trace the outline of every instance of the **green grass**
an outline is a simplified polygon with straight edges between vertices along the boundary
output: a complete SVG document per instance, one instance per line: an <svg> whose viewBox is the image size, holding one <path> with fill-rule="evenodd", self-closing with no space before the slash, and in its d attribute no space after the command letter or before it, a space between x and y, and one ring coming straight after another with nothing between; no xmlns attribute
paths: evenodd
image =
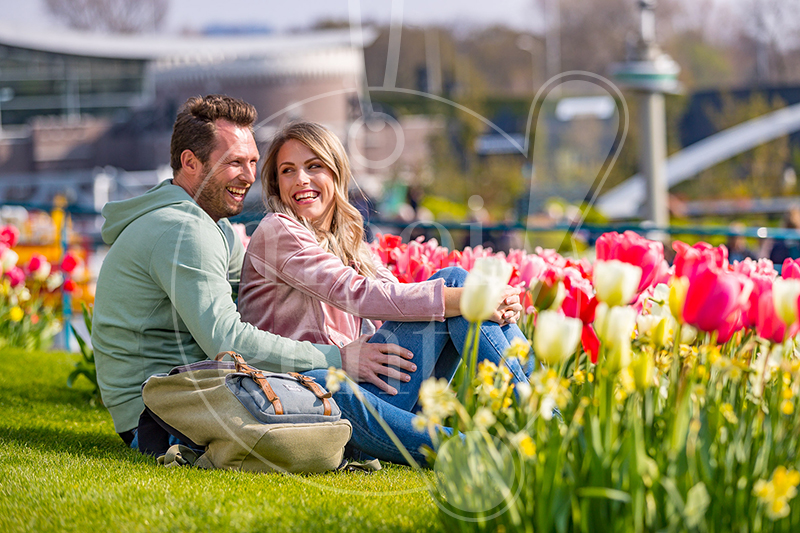
<svg viewBox="0 0 800 533"><path fill-rule="evenodd" d="M121 531L270 531L442 531L435 506L420 475L408 468L384 464L384 470L376 473L333 473L303 476L202 470L191 468L164 468L153 459L126 448L114 431L111 419L104 407L91 405L88 381L77 381L73 390L66 387L66 378L80 356L73 354L0 350L0 533L23 531L75 531L88 532Z"/></svg>

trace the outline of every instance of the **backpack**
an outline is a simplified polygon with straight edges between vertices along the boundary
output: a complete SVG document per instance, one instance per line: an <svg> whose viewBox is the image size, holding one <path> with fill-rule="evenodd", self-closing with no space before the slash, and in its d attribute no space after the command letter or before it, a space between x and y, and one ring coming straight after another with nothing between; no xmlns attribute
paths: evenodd
<svg viewBox="0 0 800 533"><path fill-rule="evenodd" d="M269 373L258 370L245 363L241 355L234 352L222 352L213 361L207 360L173 368L169 373L152 375L142 386L142 395L146 407L139 425L140 450L155 455L167 453L167 435L154 441L146 435L148 424L141 422L148 417L158 425L198 454L183 453L184 459L201 468L252 471L303 472L322 472L335 469L343 463L344 448L353 433L350 422L341 418L341 412L330 393L310 378L297 373ZM232 356L233 362L220 361L226 355ZM143 441L163 443L159 445L146 444L143 450Z"/></svg>

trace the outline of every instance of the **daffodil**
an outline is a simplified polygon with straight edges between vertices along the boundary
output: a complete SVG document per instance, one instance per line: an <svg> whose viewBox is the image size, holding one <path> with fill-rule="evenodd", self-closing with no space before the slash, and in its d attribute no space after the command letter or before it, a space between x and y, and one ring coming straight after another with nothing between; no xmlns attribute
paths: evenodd
<svg viewBox="0 0 800 533"><path fill-rule="evenodd" d="M13 306L9 311L9 317L12 322L20 322L24 317L24 311L18 306Z"/></svg>

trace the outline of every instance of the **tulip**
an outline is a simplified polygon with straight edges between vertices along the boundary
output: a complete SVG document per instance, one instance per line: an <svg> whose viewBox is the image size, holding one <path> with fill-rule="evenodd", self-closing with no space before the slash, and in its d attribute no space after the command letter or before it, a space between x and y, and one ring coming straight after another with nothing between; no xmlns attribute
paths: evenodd
<svg viewBox="0 0 800 533"><path fill-rule="evenodd" d="M602 342L606 352L606 367L610 372L615 373L629 365L631 356L631 337L636 321L637 314L636 310L628 306L619 306L609 307L605 302L598 304L596 309L594 326L598 336Z"/></svg>
<svg viewBox="0 0 800 533"><path fill-rule="evenodd" d="M687 276L691 277L694 271L702 264L709 264L720 269L728 268L728 252L725 246L716 247L716 248L705 242L700 242L692 246L677 240L673 244L673 248L676 252L676 256L674 262L674 275L678 277Z"/></svg>
<svg viewBox="0 0 800 533"><path fill-rule="evenodd" d="M19 267L15 266L5 272L5 276L7 276L9 280L12 287L15 287L23 285L25 281L25 272Z"/></svg>
<svg viewBox="0 0 800 533"><path fill-rule="evenodd" d="M537 317L533 340L535 354L538 359L551 366L556 366L574 353L580 340L583 326L582 322L578 319L567 317L555 311L541 311Z"/></svg>
<svg viewBox="0 0 800 533"><path fill-rule="evenodd" d="M641 271L636 292L641 292L652 283L663 266L664 256L663 243L647 239L632 231L626 231L622 234L611 232L604 234L597 240L596 247L598 261L618 260L639 267Z"/></svg>
<svg viewBox="0 0 800 533"><path fill-rule="evenodd" d="M800 297L800 279L790 279L776 278L773 283L773 302L776 313L783 323L789 326L793 326L798 320L798 297Z"/></svg>
<svg viewBox="0 0 800 533"><path fill-rule="evenodd" d="M77 287L77 285L72 279L68 279L63 283L62 290L67 293L71 293L75 291Z"/></svg>
<svg viewBox="0 0 800 533"><path fill-rule="evenodd" d="M639 352L639 354L635 357L631 363L631 369L636 387L639 391L643 391L653 386L654 385L655 367L655 362L653 357L649 354L645 352Z"/></svg>
<svg viewBox="0 0 800 533"><path fill-rule="evenodd" d="M757 303L757 308L755 328L757 335L764 339L777 344L783 342L787 336L792 336L798 331L798 325L794 321L788 329L785 322L781 319L776 311L776 299L774 296L774 292L771 288L762 292Z"/></svg>
<svg viewBox="0 0 800 533"><path fill-rule="evenodd" d="M18 243L20 234L19 229L12 225L8 225L0 228L0 243L4 244L7 248L13 248Z"/></svg>
<svg viewBox="0 0 800 533"><path fill-rule="evenodd" d="M510 277L512 268L508 263L501 259L491 258L481 258L476 260L472 270L466 278L460 302L460 309L463 316L470 322L481 322L490 318L497 309Z"/></svg>
<svg viewBox="0 0 800 533"><path fill-rule="evenodd" d="M581 336L581 344L584 350L588 354L592 364L597 364L600 346L600 341L595 331L591 325L587 324L583 326Z"/></svg>
<svg viewBox="0 0 800 533"><path fill-rule="evenodd" d="M78 260L75 255L71 253L67 253L64 257L61 264L61 269L63 272L70 273L76 268L78 264Z"/></svg>
<svg viewBox="0 0 800 533"><path fill-rule="evenodd" d="M45 286L47 290L52 292L62 285L63 281L64 281L63 276L60 272L55 272L47 277L45 281Z"/></svg>
<svg viewBox="0 0 800 533"><path fill-rule="evenodd" d="M599 261L594 265L594 284L598 300L606 303L610 306L619 306L629 304L637 292L642 273L639 267L615 260Z"/></svg>
<svg viewBox="0 0 800 533"><path fill-rule="evenodd" d="M686 293L689 292L689 278L681 277L675 277L670 284L669 289L669 310L678 322L683 322L683 308L686 304Z"/></svg>
<svg viewBox="0 0 800 533"><path fill-rule="evenodd" d="M788 279L800 279L800 260L790 258L786 258L783 263L781 270L781 277Z"/></svg>
<svg viewBox="0 0 800 533"><path fill-rule="evenodd" d="M709 332L718 330L724 326L731 324L731 318L742 311L746 311L749 297L753 284L749 279L739 274L718 269L708 264L702 264L697 267L690 279L682 314L683 320L703 331Z"/></svg>
<svg viewBox="0 0 800 533"><path fill-rule="evenodd" d="M28 270L32 275L35 280L40 282L45 280L51 272L51 266L44 256L35 253L31 258L28 265Z"/></svg>
<svg viewBox="0 0 800 533"><path fill-rule="evenodd" d="M17 262L19 258L18 254L9 248L5 248L0 256L0 272L7 272L16 266Z"/></svg>

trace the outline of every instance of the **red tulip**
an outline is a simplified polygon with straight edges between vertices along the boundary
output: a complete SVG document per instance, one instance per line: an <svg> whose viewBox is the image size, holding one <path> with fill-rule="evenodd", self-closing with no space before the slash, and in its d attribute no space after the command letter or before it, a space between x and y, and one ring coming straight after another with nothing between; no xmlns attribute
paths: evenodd
<svg viewBox="0 0 800 533"><path fill-rule="evenodd" d="M637 291L640 292L653 283L654 278L661 268L664 257L663 243L647 239L632 231L626 231L622 234L615 232L604 233L596 242L597 260L604 261L615 259L619 261L637 266L642 269L642 276Z"/></svg>
<svg viewBox="0 0 800 533"><path fill-rule="evenodd" d="M741 321L741 312L747 310L748 300L753 284L749 279L739 274L725 271L707 263L699 263L689 277L689 285L683 310L683 318L685 322L707 332L722 330L732 332L737 320Z"/></svg>
<svg viewBox="0 0 800 533"><path fill-rule="evenodd" d="M8 225L0 228L0 243L5 244L7 247L12 248L18 243L20 232L14 225Z"/></svg>
<svg viewBox="0 0 800 533"><path fill-rule="evenodd" d="M600 345L600 342L598 337L592 326L588 324L584 324L581 335L581 343L584 350L589 356L592 363L597 364Z"/></svg>
<svg viewBox="0 0 800 533"><path fill-rule="evenodd" d="M585 325L593 322L595 317L595 312L598 302L592 291L592 287L590 283L582 278L576 279L574 275L570 275L570 271L574 271L574 269L565 269L564 285L566 290L566 294L561 308L566 316L580 319Z"/></svg>
<svg viewBox="0 0 800 533"><path fill-rule="evenodd" d="M61 289L65 292L70 293L74 292L77 287L77 284L71 279L67 279L64 283Z"/></svg>
<svg viewBox="0 0 800 533"><path fill-rule="evenodd" d="M39 254L33 254L28 264L28 271L32 273L37 271L41 268L43 264L47 262L46 258Z"/></svg>
<svg viewBox="0 0 800 533"><path fill-rule="evenodd" d="M781 271L781 276L785 279L800 279L800 260L796 260L791 258L788 258L784 260Z"/></svg>
<svg viewBox="0 0 800 533"><path fill-rule="evenodd" d="M70 273L76 268L78 264L78 260L76 256L71 253L67 253L64 257L61 264L61 269L63 272Z"/></svg>

